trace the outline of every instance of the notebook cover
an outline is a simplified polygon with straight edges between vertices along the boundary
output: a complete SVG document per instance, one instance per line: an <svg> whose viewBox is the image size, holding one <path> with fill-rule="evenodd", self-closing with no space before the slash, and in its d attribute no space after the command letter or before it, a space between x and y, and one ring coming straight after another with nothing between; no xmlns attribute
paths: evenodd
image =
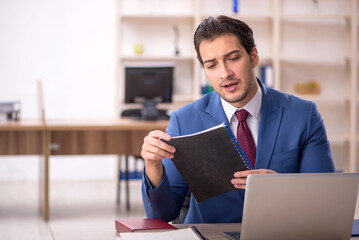
<svg viewBox="0 0 359 240"><path fill-rule="evenodd" d="M231 182L235 172L245 170L251 169L252 167L242 148L226 123L223 123L214 127L201 132L189 135L174 137L169 141L164 141L176 148L176 151L172 160L181 175L186 182L197 201L200 202L225 193L236 190Z"/></svg>
<svg viewBox="0 0 359 240"><path fill-rule="evenodd" d="M133 219L119 219L115 220L115 225L117 232L121 233L122 232L132 232L138 230L146 230L165 229L177 229L177 228L170 224L160 219L152 218L143 218L137 219L139 218L135 218Z"/></svg>

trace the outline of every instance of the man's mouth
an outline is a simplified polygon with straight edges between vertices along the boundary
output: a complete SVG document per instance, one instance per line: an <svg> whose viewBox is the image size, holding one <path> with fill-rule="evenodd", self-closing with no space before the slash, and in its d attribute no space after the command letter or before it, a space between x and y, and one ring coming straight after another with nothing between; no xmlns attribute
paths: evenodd
<svg viewBox="0 0 359 240"><path fill-rule="evenodd" d="M235 89L238 84L238 82L230 82L222 85L227 91L231 91L235 90Z"/></svg>

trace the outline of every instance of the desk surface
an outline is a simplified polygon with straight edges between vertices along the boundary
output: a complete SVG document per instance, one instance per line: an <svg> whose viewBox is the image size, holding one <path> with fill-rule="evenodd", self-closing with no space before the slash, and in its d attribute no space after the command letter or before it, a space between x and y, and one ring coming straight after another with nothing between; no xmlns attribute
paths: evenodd
<svg viewBox="0 0 359 240"><path fill-rule="evenodd" d="M0 130L2 131L7 130L11 131L16 130L22 130L20 131L27 130L43 130L44 128L44 123L40 120L23 120L19 121L0 121Z"/></svg>
<svg viewBox="0 0 359 240"><path fill-rule="evenodd" d="M44 129L57 131L64 130L130 130L148 130L159 129L164 130L168 125L169 121L165 120L157 121L135 121L128 118L122 118L118 119L92 119L70 120L47 120L45 124L40 120L32 120L10 121L0 121L0 131L9 130L44 130Z"/></svg>
<svg viewBox="0 0 359 240"><path fill-rule="evenodd" d="M51 225L51 232L54 240L79 240L83 239L90 240L119 240L120 235L116 232L115 228L115 224L114 224L80 225L67 224L59 225ZM230 240L222 232L240 231L241 223L227 223L225 224L193 224L189 225L185 224L174 224L178 228L185 228L190 226L195 225L202 234L204 236L210 240ZM352 237L351 240L359 239L359 237Z"/></svg>
<svg viewBox="0 0 359 240"><path fill-rule="evenodd" d="M85 120L48 120L46 123L46 128L53 131L68 130L127 130L150 130L159 129L164 130L168 125L169 121L165 120L157 121L135 121L128 118L122 118L118 119L107 119Z"/></svg>
<svg viewBox="0 0 359 240"><path fill-rule="evenodd" d="M78 240L82 239L91 240L118 240L120 236L115 229L115 223L106 225L105 224L99 225L64 225L51 225L51 229L52 235L54 240ZM222 233L228 231L239 231L241 224L237 223L230 223L228 224L193 224L189 225L183 224L174 224L178 228L185 228L190 226L195 225L202 234L210 240L230 240Z"/></svg>

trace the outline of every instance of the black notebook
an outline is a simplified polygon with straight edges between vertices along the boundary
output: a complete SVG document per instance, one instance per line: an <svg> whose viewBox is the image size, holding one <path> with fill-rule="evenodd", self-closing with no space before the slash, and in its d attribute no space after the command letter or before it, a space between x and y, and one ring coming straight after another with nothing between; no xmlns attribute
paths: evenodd
<svg viewBox="0 0 359 240"><path fill-rule="evenodd" d="M236 190L231 182L235 172L244 170L253 169L248 159L236 138L231 131L227 123L223 123L214 127L194 134L174 137L169 141L164 141L176 148L176 151L172 160L179 172L186 182L198 202L200 202L208 199L231 191Z"/></svg>

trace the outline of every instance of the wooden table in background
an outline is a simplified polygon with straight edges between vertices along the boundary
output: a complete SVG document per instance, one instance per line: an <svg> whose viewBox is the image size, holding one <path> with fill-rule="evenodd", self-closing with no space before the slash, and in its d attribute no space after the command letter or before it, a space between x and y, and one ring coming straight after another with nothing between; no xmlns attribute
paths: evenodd
<svg viewBox="0 0 359 240"><path fill-rule="evenodd" d="M41 121L0 122L0 155L42 155L40 165L40 212L45 220L49 220L50 215L49 202L49 164L50 156L55 155L80 155L113 154L140 155L143 138L153 129L165 130L169 121L136 121L120 118L122 119L104 120L50 120L45 122Z"/></svg>
<svg viewBox="0 0 359 240"><path fill-rule="evenodd" d="M44 143L43 139L44 135L44 124L40 121L10 121L8 122L0 121L0 155L42 155L44 147L43 145Z"/></svg>

